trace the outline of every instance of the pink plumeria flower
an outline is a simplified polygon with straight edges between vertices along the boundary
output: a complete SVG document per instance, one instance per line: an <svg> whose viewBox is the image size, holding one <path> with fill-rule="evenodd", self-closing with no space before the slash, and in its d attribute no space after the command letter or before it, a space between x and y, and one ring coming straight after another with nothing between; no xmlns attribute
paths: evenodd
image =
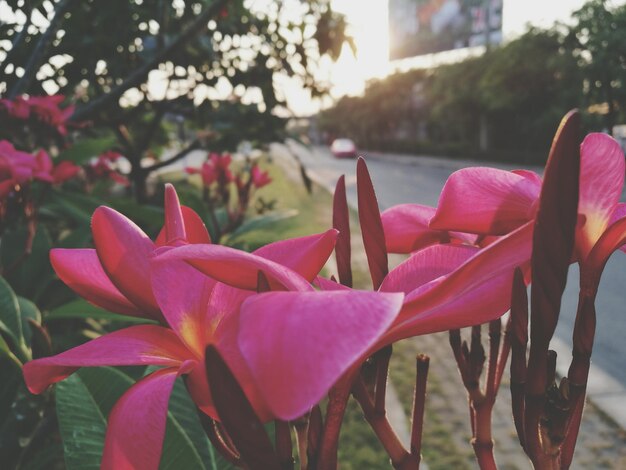
<svg viewBox="0 0 626 470"><path fill-rule="evenodd" d="M503 235L533 219L536 213L542 182L538 175L530 171L520 170L511 172L489 168L466 168L453 173L444 186L436 213L430 222L429 228L436 230L455 230L484 235ZM584 262L599 239L609 226L626 215L626 205L619 203L623 187L625 167L624 155L618 143L607 134L593 133L586 137L581 146L579 205L579 223L577 228L575 254L577 260Z"/></svg>
<svg viewBox="0 0 626 470"><path fill-rule="evenodd" d="M204 162L200 169L191 167L184 168L188 174L200 174L202 179L203 185L207 187L214 183L217 179L217 172L216 172L213 164L209 162Z"/></svg>
<svg viewBox="0 0 626 470"><path fill-rule="evenodd" d="M95 210L92 219L92 230L95 249L53 249L50 254L51 262L59 278L78 294L95 305L113 312L163 321L163 317L152 291L150 280L150 260L157 247L165 245L168 226L173 224L171 216L167 217L165 226L154 242L133 222L121 214L107 207L102 206ZM172 185L166 187L166 209L168 214L181 210L184 238L180 240L189 243L210 243L210 238L202 220L194 211L186 207L178 208L178 199Z"/></svg>
<svg viewBox="0 0 626 470"><path fill-rule="evenodd" d="M5 198L17 188L31 180L37 164L36 158L27 153L15 149L13 145L7 141L0 141L0 198Z"/></svg>
<svg viewBox="0 0 626 470"><path fill-rule="evenodd" d="M398 314L403 295L360 292L316 293L309 283L317 274L333 249L336 232L332 230L322 234L274 243L251 254L207 243L189 244L188 221L171 188L166 193L166 224L155 246L133 223L113 211L100 209L94 216L94 233L97 253L87 254L86 250L56 250L55 270L77 291L87 293L89 300L117 304L126 309L131 302L120 292L131 293L130 281L135 281L131 298L149 305L153 299L167 326L147 325L135 326L111 333L53 357L31 361L24 366L25 381L32 392L39 393L50 384L63 379L80 367L108 365L156 365L162 368L139 381L122 396L111 412L106 437L102 468L109 469L129 466L150 469L157 469L164 436L168 401L174 381L181 373L188 376L187 385L193 399L202 410L213 418L220 418L211 401L204 362L204 348L210 344L215 346L231 369L260 417L265 420L276 418L287 420L297 418L319 401L336 380L376 342ZM272 288L285 291L255 294L259 271L263 273ZM257 357L258 352L266 349L270 332L282 339L269 356ZM112 241L103 247L100 232L110 235ZM150 298L146 297L145 282L150 282ZM94 262L93 254L102 258L102 266ZM205 233L196 226L194 237ZM148 246L153 252L145 259ZM117 292L112 280L121 287Z"/></svg>
<svg viewBox="0 0 626 470"><path fill-rule="evenodd" d="M53 184L60 184L76 177L81 170L81 167L69 161L62 161L57 164L53 169L51 173L52 179Z"/></svg>
<svg viewBox="0 0 626 470"><path fill-rule="evenodd" d="M269 176L269 171L263 171L257 166L259 165L254 165L251 170L251 177L253 186L258 189L269 184L272 180Z"/></svg>
<svg viewBox="0 0 626 470"><path fill-rule="evenodd" d="M30 107L30 114L50 126L55 128L59 134L63 136L67 135L67 123L76 108L72 105L62 109L58 106L66 99L63 95L54 95L52 96L37 96L31 97L26 100L26 104Z"/></svg>
<svg viewBox="0 0 626 470"><path fill-rule="evenodd" d="M365 162L360 159L357 164L357 189L359 204L359 217L374 287L378 292L401 293L405 294L402 310L371 352L395 341L414 336L470 326L487 322L503 315L510 307L513 275L516 267L527 264L531 254L533 222L529 222L484 248L460 243L432 243L431 234L420 235L429 247L414 252L412 256L392 270L387 273L387 231L378 209L376 198ZM344 290L349 288L318 277L317 282L323 290ZM411 251L420 244L408 236L404 241L398 235L395 242ZM420 208L418 215L429 217L432 212ZM409 207L409 218L415 216L415 211Z"/></svg>

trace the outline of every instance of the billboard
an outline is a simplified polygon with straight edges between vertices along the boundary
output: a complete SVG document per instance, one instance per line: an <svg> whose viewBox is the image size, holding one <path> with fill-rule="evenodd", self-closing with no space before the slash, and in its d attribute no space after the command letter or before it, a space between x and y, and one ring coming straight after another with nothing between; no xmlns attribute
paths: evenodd
<svg viewBox="0 0 626 470"><path fill-rule="evenodd" d="M389 24L390 56L391 60L416 56L424 54L474 46L500 43L502 36L502 0L389 0Z"/></svg>

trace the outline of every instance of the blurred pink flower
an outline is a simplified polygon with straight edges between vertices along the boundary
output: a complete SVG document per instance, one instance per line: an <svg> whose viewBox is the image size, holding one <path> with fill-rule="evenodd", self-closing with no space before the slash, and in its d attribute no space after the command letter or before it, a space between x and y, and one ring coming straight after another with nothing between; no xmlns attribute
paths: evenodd
<svg viewBox="0 0 626 470"><path fill-rule="evenodd" d="M272 180L269 176L269 172L261 170L258 165L254 165L251 170L252 183L257 189L269 184Z"/></svg>

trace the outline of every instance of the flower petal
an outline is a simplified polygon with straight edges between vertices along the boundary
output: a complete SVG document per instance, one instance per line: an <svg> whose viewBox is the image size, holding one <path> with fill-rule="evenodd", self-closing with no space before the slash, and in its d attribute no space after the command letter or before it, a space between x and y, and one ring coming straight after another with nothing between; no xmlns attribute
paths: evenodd
<svg viewBox="0 0 626 470"><path fill-rule="evenodd" d="M95 305L110 311L122 314L143 317L149 317L122 295L105 273L94 249L53 249L50 253L50 261L59 278L69 287L79 295Z"/></svg>
<svg viewBox="0 0 626 470"><path fill-rule="evenodd" d="M408 319L391 327L381 340L380 345L381 346L409 337L471 326L485 323L500 317L510 308L513 274L512 270L475 284L473 288L430 308L425 309ZM419 289L425 292L439 288L445 281L445 277L435 280ZM414 294L414 298L419 298L419 294Z"/></svg>
<svg viewBox="0 0 626 470"><path fill-rule="evenodd" d="M626 239L626 218L621 218L614 223L603 233L598 241L594 246L589 255L581 264L581 288L587 288L593 291L597 290L602 272L611 254L620 247L623 249Z"/></svg>
<svg viewBox="0 0 626 470"><path fill-rule="evenodd" d="M626 203L618 203L613 213L609 222L609 227L619 220L626 217ZM619 249L624 252L626 252L626 246L622 245Z"/></svg>
<svg viewBox="0 0 626 470"><path fill-rule="evenodd" d="M256 250L253 254L267 259L284 266L296 272L310 282L318 275L332 253L337 239L338 231L333 228L323 233L309 236L278 241L267 245Z"/></svg>
<svg viewBox="0 0 626 470"><path fill-rule="evenodd" d="M54 356L34 360L25 364L23 369L25 381L31 393L41 393L51 384L62 380L81 367L128 365L150 365L179 366L184 360L193 359L190 353L171 330L163 327L152 325L139 325L113 332L90 341L84 344Z"/></svg>
<svg viewBox="0 0 626 470"><path fill-rule="evenodd" d="M430 229L428 225L436 210L435 208L418 204L401 204L392 207L384 211L381 215L385 236L387 251L393 253L409 253L432 244L444 242L448 240L447 231L442 231Z"/></svg>
<svg viewBox="0 0 626 470"><path fill-rule="evenodd" d="M328 291L347 290L351 290L351 288L343 285L335 281L331 280L318 276L314 282L322 291Z"/></svg>
<svg viewBox="0 0 626 470"><path fill-rule="evenodd" d="M203 353L208 339L212 333L211 319L207 314L207 306L216 281L206 276L185 262L180 260L163 261L159 256L152 259L151 268L151 279L153 291L159 306L168 324L185 344L200 357Z"/></svg>
<svg viewBox="0 0 626 470"><path fill-rule="evenodd" d="M216 280L241 289L256 290L258 275L258 271L262 271L267 277L272 288L276 290L294 290L305 291L314 289L309 283L297 273L279 264L259 256L231 248L218 245L197 244L178 247L158 255L165 260L184 260L197 269Z"/></svg>
<svg viewBox="0 0 626 470"><path fill-rule="evenodd" d="M166 233L166 240L167 244L173 244L177 242L182 242L186 240L185 226L178 196L173 185L169 183L165 185L165 199L164 203L165 213L165 221L164 226Z"/></svg>
<svg viewBox="0 0 626 470"><path fill-rule="evenodd" d="M600 133L592 133L587 136L581 145L579 204L577 212L585 216L584 224L577 232L576 246L580 259L585 259L592 247L607 227L621 195L624 181L625 166L624 155L618 143L610 136Z"/></svg>
<svg viewBox="0 0 626 470"><path fill-rule="evenodd" d="M165 433L169 398L179 371L175 368L168 368L154 372L140 380L124 393L114 406L109 415L101 469L108 470L129 469L158 470Z"/></svg>
<svg viewBox="0 0 626 470"><path fill-rule="evenodd" d="M488 235L500 235L505 234L527 222L534 216L535 204L538 199L541 187L538 179L503 170L483 167L473 167L459 170L451 175L446 182L442 191L436 213L429 223L431 229L460 231Z"/></svg>
<svg viewBox="0 0 626 470"><path fill-rule="evenodd" d="M192 209L183 205L181 208L182 215L185 226L186 237L186 241L191 244L210 244L211 240L210 236L204 223L198 214ZM159 233L155 242L155 246L166 246L166 241L165 226Z"/></svg>
<svg viewBox="0 0 626 470"><path fill-rule="evenodd" d="M390 272L386 277L381 286L380 290L384 292L403 292L407 294L421 286L441 276L449 274L481 250L476 247L457 245L435 245L424 249L414 254Z"/></svg>
<svg viewBox="0 0 626 470"><path fill-rule="evenodd" d="M513 232L481 250L455 270L448 274L416 289L408 295L402 311L393 327L394 332L392 336L394 340L399 338L398 334L407 334L401 337L411 337L413 324L420 321L420 316L427 312L440 308L444 305L454 305L463 310L463 302L455 303L485 284L510 275L511 285L514 268L526 266L531 258L533 230L533 222L529 222ZM510 301L510 285L508 290L500 290L484 291L483 299L487 305L504 299L505 303Z"/></svg>
<svg viewBox="0 0 626 470"><path fill-rule="evenodd" d="M274 415L282 420L290 420L300 416L321 400L338 378L366 353L392 322L400 309L403 296L399 294L387 294L357 291L334 291L309 293L275 292L256 295L246 300L241 308L239 343L242 352L265 400Z"/></svg>
<svg viewBox="0 0 626 470"><path fill-rule="evenodd" d="M146 313L156 318L161 318L158 306L152 292L149 276L149 260L155 248L154 244L142 230L133 222L118 212L107 207L101 206L94 213L92 219L92 230L96 251L104 269L113 283L125 296Z"/></svg>

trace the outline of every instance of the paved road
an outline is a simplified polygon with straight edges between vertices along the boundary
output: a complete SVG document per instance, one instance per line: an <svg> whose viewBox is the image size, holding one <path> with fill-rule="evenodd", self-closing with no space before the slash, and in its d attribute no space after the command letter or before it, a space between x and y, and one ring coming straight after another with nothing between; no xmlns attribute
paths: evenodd
<svg viewBox="0 0 626 470"><path fill-rule="evenodd" d="M605 270L597 301L598 323L593 358L598 374L594 380L598 398L618 404L625 416L623 401L626 397L623 393L626 382L626 255L619 252L613 255ZM436 206L440 192L447 177L454 171L466 166L477 166L474 162L425 157L406 157L391 155L365 154L377 194L381 210L400 203L414 202ZM342 173L346 175L348 199L356 207L356 191L355 160L335 160L326 149L321 147L310 150L294 144L292 148L309 171L313 173L316 180L330 189ZM561 356L569 355L573 324L576 310L578 273L577 267L573 266L570 271L570 280L564 296L562 313L556 335L560 340L553 346ZM566 369L570 359L562 356L559 371ZM486 163L486 165L513 170L514 166ZM530 168L537 171L541 168Z"/></svg>

